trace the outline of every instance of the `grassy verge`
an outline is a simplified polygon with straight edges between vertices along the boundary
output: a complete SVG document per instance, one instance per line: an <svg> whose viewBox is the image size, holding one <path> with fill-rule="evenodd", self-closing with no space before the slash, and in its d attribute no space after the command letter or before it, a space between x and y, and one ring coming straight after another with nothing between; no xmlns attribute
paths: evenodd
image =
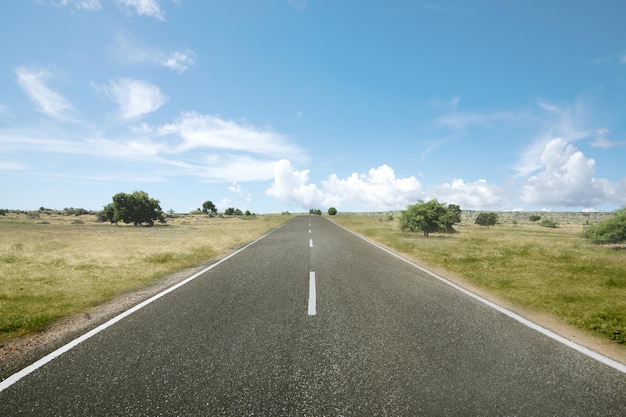
<svg viewBox="0 0 626 417"><path fill-rule="evenodd" d="M437 266L462 276L477 285L512 302L538 312L547 313L579 328L620 344L626 344L626 250L592 245L579 237L583 225L570 224L556 229L550 229L530 224L500 225L488 229L466 223L458 227L459 233L452 235L432 235L426 239L421 234L401 233L397 220L389 216L339 215L333 219L340 224L422 262L426 266Z"/></svg>
<svg viewBox="0 0 626 417"><path fill-rule="evenodd" d="M235 247L250 241L291 218L279 215L256 216L247 221L241 218L209 218L205 216L186 216L171 220L166 225L149 227L118 226L96 223L94 216L75 216L45 215L36 219L21 215L0 216L0 340L38 330L56 320L109 300L115 296L141 288L167 275L216 257Z"/></svg>

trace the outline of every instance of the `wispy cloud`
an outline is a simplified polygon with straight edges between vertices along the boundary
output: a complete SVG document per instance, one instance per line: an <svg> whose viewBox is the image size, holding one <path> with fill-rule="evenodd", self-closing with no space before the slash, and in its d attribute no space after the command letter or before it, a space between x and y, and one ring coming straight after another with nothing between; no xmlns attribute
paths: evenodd
<svg viewBox="0 0 626 417"><path fill-rule="evenodd" d="M288 3L293 7L297 9L303 9L307 6L308 0L288 0Z"/></svg>
<svg viewBox="0 0 626 417"><path fill-rule="evenodd" d="M606 149L619 146L626 146L626 141L612 141L607 138L610 133L609 129L603 127L596 130L594 139L591 144L594 148L595 147Z"/></svg>
<svg viewBox="0 0 626 417"><path fill-rule="evenodd" d="M171 54L163 60L158 60L159 63L172 70L179 73L179 74L184 72L191 66L195 63L195 53L189 49L185 49L181 51L176 51Z"/></svg>
<svg viewBox="0 0 626 417"><path fill-rule="evenodd" d="M120 8L131 14L150 17L160 21L165 21L165 14L160 5L159 0L112 0ZM49 0L48 3L59 7L67 7L73 10L79 10L98 11L103 9L102 2L99 0Z"/></svg>
<svg viewBox="0 0 626 417"><path fill-rule="evenodd" d="M165 15L159 4L158 0L115 0L118 5L123 8L130 12L138 15L143 16L151 17L159 21L165 21Z"/></svg>
<svg viewBox="0 0 626 417"><path fill-rule="evenodd" d="M51 0L50 3L56 6L61 7L67 7L73 10L79 10L98 11L102 9L102 3L98 0Z"/></svg>
<svg viewBox="0 0 626 417"><path fill-rule="evenodd" d="M0 170L9 171L20 171L27 170L30 168L26 165L18 162L10 161L4 161L0 160Z"/></svg>
<svg viewBox="0 0 626 417"><path fill-rule="evenodd" d="M105 95L118 104L120 110L120 114L123 119L134 119L155 111L169 100L167 96L161 92L157 86L145 81L126 78L122 78L112 82L104 86L96 88L104 92Z"/></svg>
<svg viewBox="0 0 626 417"><path fill-rule="evenodd" d="M209 148L274 156L298 158L303 154L300 148L288 142L286 137L267 128L263 129L249 125L244 121L227 120L217 116L200 114L195 112L185 112L175 122L158 127L158 132L162 135L175 135L182 139L179 149L183 151L199 148Z"/></svg>
<svg viewBox="0 0 626 417"><path fill-rule="evenodd" d="M126 65L145 64L159 65L181 74L195 64L196 56L195 52L189 48L185 48L171 52L168 52L152 46L145 45L126 34L117 33L110 49L110 54L118 61Z"/></svg>
<svg viewBox="0 0 626 417"><path fill-rule="evenodd" d="M73 109L68 100L61 94L49 88L45 82L53 78L52 73L46 69L42 68L36 69L20 66L15 69L17 77L17 81L21 88L36 105L40 111L52 117L59 119L68 119L68 112Z"/></svg>

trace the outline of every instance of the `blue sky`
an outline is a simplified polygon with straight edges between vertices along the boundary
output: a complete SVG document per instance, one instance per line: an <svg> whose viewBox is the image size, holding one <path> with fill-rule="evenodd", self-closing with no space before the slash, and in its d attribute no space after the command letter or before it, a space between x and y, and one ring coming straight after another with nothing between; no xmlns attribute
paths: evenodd
<svg viewBox="0 0 626 417"><path fill-rule="evenodd" d="M626 3L620 0L588 1L437 1L277 0L273 1L153 0L25 0L0 3L0 208L25 209L78 207L99 210L117 193L142 190L161 201L162 209L188 213L210 199L222 210L230 206L259 213L335 208L341 211L399 210L422 199L458 204L464 209L493 210L609 211L626 205Z"/></svg>

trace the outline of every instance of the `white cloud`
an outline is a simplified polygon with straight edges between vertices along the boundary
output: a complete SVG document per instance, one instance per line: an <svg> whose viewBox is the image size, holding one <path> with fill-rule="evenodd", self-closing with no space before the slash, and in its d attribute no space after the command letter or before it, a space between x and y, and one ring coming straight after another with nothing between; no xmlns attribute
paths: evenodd
<svg viewBox="0 0 626 417"><path fill-rule="evenodd" d="M463 209L480 209L497 208L501 207L503 202L502 195L502 191L500 188L488 183L484 178L471 183L467 183L462 179L456 179L449 183L444 183L429 190L429 193L442 202L459 205Z"/></svg>
<svg viewBox="0 0 626 417"><path fill-rule="evenodd" d="M164 125L158 129L161 135L177 134L183 141L179 147L181 151L185 151L197 148L211 148L265 155L270 156L275 160L282 157L299 157L301 150L288 142L284 136L269 129L262 129L249 125L244 122L238 122L224 119L218 116L205 115L194 112L182 113L180 118L173 123Z"/></svg>
<svg viewBox="0 0 626 417"><path fill-rule="evenodd" d="M288 0L288 3L293 7L297 9L303 9L307 6L308 0Z"/></svg>
<svg viewBox="0 0 626 417"><path fill-rule="evenodd" d="M333 206L340 207L350 207L356 210L385 210L402 209L418 200L421 192L421 185L415 177L397 178L393 169L386 165L370 169L367 175L355 173L348 177L340 180L335 174L330 175L327 180L323 181L320 189L316 184L309 183L309 170L295 171L288 160L281 160L274 166L274 182L265 193L278 199L304 208Z"/></svg>
<svg viewBox="0 0 626 417"><path fill-rule="evenodd" d="M125 119L133 119L155 111L168 101L168 97L162 93L158 87L145 81L124 78L113 82L101 88L101 89L107 96L118 104L120 108L121 117Z"/></svg>
<svg viewBox="0 0 626 417"><path fill-rule="evenodd" d="M194 51L189 48L168 52L152 46L145 45L126 34L118 33L114 37L114 41L109 48L109 52L115 59L124 64L141 64L145 63L159 65L181 74L195 64L196 55Z"/></svg>
<svg viewBox="0 0 626 417"><path fill-rule="evenodd" d="M99 0L60 0L56 1L52 1L51 3L56 6L63 7L68 7L72 9L82 10L97 11L101 10L102 6Z"/></svg>
<svg viewBox="0 0 626 417"><path fill-rule="evenodd" d="M0 170L11 171L20 171L29 169L29 167L28 166L18 162L10 161L1 161L0 159Z"/></svg>
<svg viewBox="0 0 626 417"><path fill-rule="evenodd" d="M560 138L556 138L547 143L540 154L538 164L541 168L536 174L528 178L527 183L522 188L522 201L535 205L544 206L569 207L590 207L602 204L608 201L615 201L620 198L615 185L604 179L595 179L595 161L587 158L572 145Z"/></svg>
<svg viewBox="0 0 626 417"><path fill-rule="evenodd" d="M618 146L622 146L626 145L626 141L613 141L609 140L607 136L609 135L610 131L606 128L603 127L596 130L595 134L594 139L591 144L594 147L602 148L607 149Z"/></svg>
<svg viewBox="0 0 626 417"><path fill-rule="evenodd" d="M71 104L66 100L64 96L57 92L52 90L46 85L46 81L52 78L52 74L47 69L32 69L20 66L15 69L18 83L23 90L28 96L38 107L40 111L53 117L60 119L65 119L68 111L72 110Z"/></svg>
<svg viewBox="0 0 626 417"><path fill-rule="evenodd" d="M267 194L280 200L294 204L302 207L325 206L330 204L327 199L327 196L316 185L308 183L309 179L309 170L296 171L292 167L290 161L283 159L274 164L274 182L266 191Z"/></svg>
<svg viewBox="0 0 626 417"><path fill-rule="evenodd" d="M180 74L187 70L190 66L194 64L195 60L195 54L191 49L186 49L181 51L176 51L171 54L165 59L161 61L162 65Z"/></svg>
<svg viewBox="0 0 626 417"><path fill-rule="evenodd" d="M165 16L157 0L116 0L119 6L136 14L142 16L146 16L151 17L157 20L161 21L165 20Z"/></svg>
<svg viewBox="0 0 626 417"><path fill-rule="evenodd" d="M250 203L252 200L252 195L249 191L244 190L240 184L236 182L235 182L230 186L229 185L228 190L238 195L242 198L247 202Z"/></svg>

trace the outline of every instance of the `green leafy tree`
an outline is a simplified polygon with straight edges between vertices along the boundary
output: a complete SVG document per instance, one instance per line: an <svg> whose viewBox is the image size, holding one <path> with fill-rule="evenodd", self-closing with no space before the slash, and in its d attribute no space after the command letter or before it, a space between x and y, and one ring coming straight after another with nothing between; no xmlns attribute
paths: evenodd
<svg viewBox="0 0 626 417"><path fill-rule="evenodd" d="M321 215L322 213L323 212L319 209L310 209L309 214Z"/></svg>
<svg viewBox="0 0 626 417"><path fill-rule="evenodd" d="M213 202L209 201L205 201L202 205L202 212L206 214L212 213L216 214L217 213L217 209Z"/></svg>
<svg viewBox="0 0 626 417"><path fill-rule="evenodd" d="M496 213L492 212L482 212L484 213L479 213L476 219L475 220L475 224L477 224L481 226L486 226L487 228L490 226L496 225L498 221L498 216Z"/></svg>
<svg viewBox="0 0 626 417"><path fill-rule="evenodd" d="M584 236L589 239L594 243L598 244L621 243L626 241L626 207L614 211L612 216L593 226L584 232Z"/></svg>
<svg viewBox="0 0 626 417"><path fill-rule="evenodd" d="M455 206L451 209L444 203L440 203L435 199L426 202L419 200L418 204L408 206L406 210L401 212L400 222L400 226L403 231L409 231L414 232L421 231L426 238L430 233L445 232L454 232L453 225L460 222L460 208Z"/></svg>
<svg viewBox="0 0 626 417"><path fill-rule="evenodd" d="M330 207L328 210L328 214L331 215L336 215L337 213L337 209L334 207Z"/></svg>
<svg viewBox="0 0 626 417"><path fill-rule="evenodd" d="M157 221L164 224L166 221L159 200L151 198L146 192L140 191L135 191L131 194L123 193L119 193L113 196L113 202L104 207L103 213L105 218L111 222L116 224L121 221L127 224L132 223L135 225L140 225L146 223L151 226Z"/></svg>
<svg viewBox="0 0 626 417"><path fill-rule="evenodd" d="M541 218L541 216L539 215L534 214L534 215L529 216L529 220L534 223L540 220Z"/></svg>

